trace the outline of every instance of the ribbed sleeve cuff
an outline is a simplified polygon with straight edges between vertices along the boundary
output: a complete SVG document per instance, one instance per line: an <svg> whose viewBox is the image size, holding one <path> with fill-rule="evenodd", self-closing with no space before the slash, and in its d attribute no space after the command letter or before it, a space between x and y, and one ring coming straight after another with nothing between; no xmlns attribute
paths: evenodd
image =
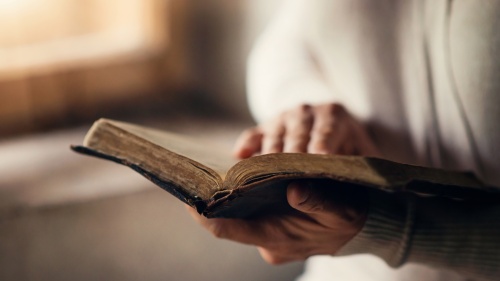
<svg viewBox="0 0 500 281"><path fill-rule="evenodd" d="M337 255L348 255L365 253L369 253L378 256L387 262L391 267L397 267L403 264L406 260L409 246L411 241L415 210L412 198L405 200L399 200L393 195L375 191L370 193L370 205L366 222L359 234L340 249Z"/></svg>
<svg viewBox="0 0 500 281"><path fill-rule="evenodd" d="M408 261L442 269L452 270L475 280L496 280L500 274L500 205L458 201L441 198L421 198L414 196L399 197L393 194L375 191L370 193L370 205L367 220L361 231L339 251L336 255L348 255L366 253L373 254L380 257L393 267L397 267Z"/></svg>

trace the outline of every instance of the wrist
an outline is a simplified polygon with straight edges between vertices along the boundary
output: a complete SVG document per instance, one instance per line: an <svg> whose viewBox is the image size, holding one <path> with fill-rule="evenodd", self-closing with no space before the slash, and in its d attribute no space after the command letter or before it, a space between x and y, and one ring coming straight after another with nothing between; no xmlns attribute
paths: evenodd
<svg viewBox="0 0 500 281"><path fill-rule="evenodd" d="M391 266L395 267L399 266L405 262L414 221L414 206L412 198L401 197L388 193L380 191L369 191L369 204L365 222L359 232L336 253L336 255L347 255L369 253L377 256L383 259Z"/></svg>

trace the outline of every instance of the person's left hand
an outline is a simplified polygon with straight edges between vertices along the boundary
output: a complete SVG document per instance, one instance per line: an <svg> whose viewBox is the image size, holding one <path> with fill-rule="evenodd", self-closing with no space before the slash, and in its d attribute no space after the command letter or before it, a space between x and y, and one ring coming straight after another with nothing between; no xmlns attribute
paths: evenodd
<svg viewBox="0 0 500 281"><path fill-rule="evenodd" d="M287 198L290 205L299 212L293 214L274 216L267 216L255 219L208 219L199 215L193 208L188 207L192 217L196 220L216 237L253 245L257 246L263 259L269 263L276 264L298 260L303 260L311 256L320 254L333 255L360 231L366 219L367 198L365 193L349 194L337 191L331 195L326 192L332 189L327 186L311 186L305 183L295 182L289 185L287 191Z"/></svg>
<svg viewBox="0 0 500 281"><path fill-rule="evenodd" d="M234 154L238 159L247 158L257 154L280 153L278 152L295 153L331 154L356 155L379 157L383 156L365 125L351 114L341 103L325 103L325 104L313 105L303 104L285 111L274 118L243 131L234 146Z"/></svg>

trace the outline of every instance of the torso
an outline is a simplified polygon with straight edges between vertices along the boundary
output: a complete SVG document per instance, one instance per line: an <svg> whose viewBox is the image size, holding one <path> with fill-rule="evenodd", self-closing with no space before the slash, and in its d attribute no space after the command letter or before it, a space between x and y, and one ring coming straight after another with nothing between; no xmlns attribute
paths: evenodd
<svg viewBox="0 0 500 281"><path fill-rule="evenodd" d="M367 123L386 156L394 160L417 164L463 170L472 170L489 183L500 186L500 69L500 1L491 1L479 4L473 1L422 1L418 0L408 1L387 0L383 1L349 0L339 1L317 0L308 13L312 17L308 41L331 88L356 116Z"/></svg>

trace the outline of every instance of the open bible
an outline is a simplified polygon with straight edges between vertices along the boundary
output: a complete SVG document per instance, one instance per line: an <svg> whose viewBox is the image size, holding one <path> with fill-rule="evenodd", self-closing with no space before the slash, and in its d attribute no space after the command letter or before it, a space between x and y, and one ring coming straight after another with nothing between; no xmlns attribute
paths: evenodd
<svg viewBox="0 0 500 281"><path fill-rule="evenodd" d="M271 211L276 212L289 208L286 198L286 187L291 180L321 181L332 186L353 186L365 188L373 188L389 192L409 192L424 196L441 196L459 200L487 200L499 195L498 190L481 183L472 173L449 171L402 164L382 159L356 156L322 155L299 153L281 153L261 155L238 161L225 149L218 148L216 144L206 143L202 140L112 120L100 119L89 129L82 146L71 146L74 151L114 161L130 167L157 185L187 204L196 208L198 212L208 217L250 217Z"/></svg>

